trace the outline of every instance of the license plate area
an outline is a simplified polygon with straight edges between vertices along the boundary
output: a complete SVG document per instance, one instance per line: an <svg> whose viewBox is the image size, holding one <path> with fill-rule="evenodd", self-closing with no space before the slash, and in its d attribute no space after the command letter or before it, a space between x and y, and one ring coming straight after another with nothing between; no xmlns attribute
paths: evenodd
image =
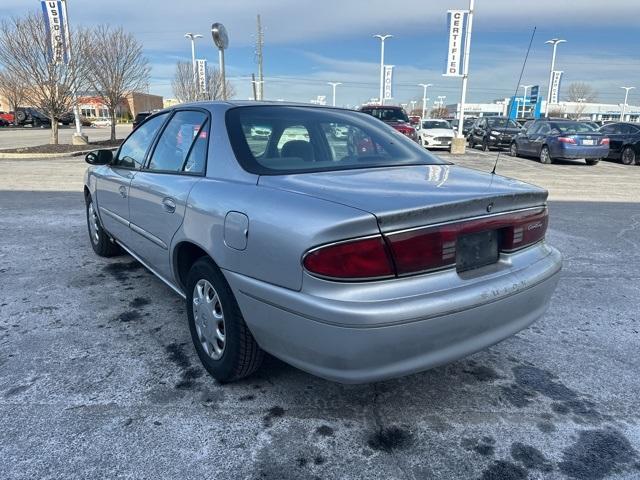
<svg viewBox="0 0 640 480"><path fill-rule="evenodd" d="M463 272L479 268L497 262L499 257L498 242L498 230L489 230L481 232L458 236L456 244L456 268L458 272Z"/></svg>
<svg viewBox="0 0 640 480"><path fill-rule="evenodd" d="M584 139L582 142L583 145L588 145L590 146L595 145L595 141L591 139Z"/></svg>

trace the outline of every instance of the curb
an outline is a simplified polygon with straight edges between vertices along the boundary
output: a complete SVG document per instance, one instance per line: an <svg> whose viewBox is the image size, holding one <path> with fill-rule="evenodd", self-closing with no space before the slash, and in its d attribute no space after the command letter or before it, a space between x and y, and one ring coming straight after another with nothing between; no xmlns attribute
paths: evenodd
<svg viewBox="0 0 640 480"><path fill-rule="evenodd" d="M54 158L71 157L75 157L85 155L90 152L97 149L89 149L91 150L74 151L70 152L52 153L4 153L0 152L0 159L47 159ZM103 150L108 150L115 151L120 147L107 147Z"/></svg>

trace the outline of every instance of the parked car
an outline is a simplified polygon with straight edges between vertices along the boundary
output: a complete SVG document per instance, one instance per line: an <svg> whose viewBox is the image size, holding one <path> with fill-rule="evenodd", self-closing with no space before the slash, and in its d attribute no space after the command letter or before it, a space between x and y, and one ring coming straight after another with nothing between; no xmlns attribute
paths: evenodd
<svg viewBox="0 0 640 480"><path fill-rule="evenodd" d="M449 148L452 140L455 136L455 133L450 124L445 120L435 120L424 120L418 133L419 139L419 143L426 148Z"/></svg>
<svg viewBox="0 0 640 480"><path fill-rule="evenodd" d="M461 358L517 333L544 314L559 277L561 254L545 242L548 218L545 190L519 181L450 164L434 156L409 139L395 133L370 116L355 111L317 106L246 102L202 102L195 106L177 106L151 116L129 135L115 155L109 149L88 153L84 189L89 238L96 255L111 256L125 249L185 299L189 327L196 352L210 375L223 382L243 377L257 370L265 351L305 371L335 381L354 383L375 381L416 372ZM250 130L255 124L272 130L266 146L251 140ZM307 138L281 141L288 129L312 132ZM347 139L334 139L330 124L346 126Z"/></svg>
<svg viewBox="0 0 640 480"><path fill-rule="evenodd" d="M132 124L133 130L134 130L145 120L150 116L152 115L152 112L139 112L141 113L136 114Z"/></svg>
<svg viewBox="0 0 640 480"><path fill-rule="evenodd" d="M465 138L467 137L469 132L471 128L474 124L476 120L476 117L465 117L463 124L463 128L462 133ZM455 132L459 131L458 130L459 121L458 119L454 119L450 121L450 123Z"/></svg>
<svg viewBox="0 0 640 480"><path fill-rule="evenodd" d="M48 116L44 113L34 108L27 107L25 108L18 108L15 113L15 119L17 124L22 126L27 125L31 125L34 127L51 127L51 121Z"/></svg>
<svg viewBox="0 0 640 480"><path fill-rule="evenodd" d="M58 118L58 122L66 126L75 125L75 113L72 111L65 113ZM80 121L82 126L91 126L92 122L87 118L81 115L80 116Z"/></svg>
<svg viewBox="0 0 640 480"><path fill-rule="evenodd" d="M619 160L626 165L636 164L640 165L640 125L636 124L619 122L621 123L613 123L602 126L598 131L609 138L609 153L607 158L612 159Z"/></svg>
<svg viewBox="0 0 640 480"><path fill-rule="evenodd" d="M0 117L0 127L6 127L11 125L10 123L3 118Z"/></svg>
<svg viewBox="0 0 640 480"><path fill-rule="evenodd" d="M483 151L487 151L493 147L509 147L513 139L521 130L518 124L513 120L506 117L498 116L489 116L487 117L479 117L470 129L467 137L468 143L471 148L475 148L476 145L480 145Z"/></svg>
<svg viewBox="0 0 640 480"><path fill-rule="evenodd" d="M371 115L386 123L402 134L417 142L418 138L416 130L409 122L409 118L403 108L398 106L367 105L360 108L361 112Z"/></svg>
<svg viewBox="0 0 640 480"><path fill-rule="evenodd" d="M606 158L609 153L609 138L594 129L586 123L569 120L551 120L541 119L536 121L525 131L515 137L510 146L510 155L515 156L533 156L539 158L540 162L546 164L552 163L556 159L584 159L588 165L596 165L601 158Z"/></svg>
<svg viewBox="0 0 640 480"><path fill-rule="evenodd" d="M9 124L13 124L15 120L15 117L14 112L4 112L0 111L0 119L6 120L5 121Z"/></svg>
<svg viewBox="0 0 640 480"><path fill-rule="evenodd" d="M92 125L99 127L110 127L112 124L112 120L109 118L98 118L92 122Z"/></svg>

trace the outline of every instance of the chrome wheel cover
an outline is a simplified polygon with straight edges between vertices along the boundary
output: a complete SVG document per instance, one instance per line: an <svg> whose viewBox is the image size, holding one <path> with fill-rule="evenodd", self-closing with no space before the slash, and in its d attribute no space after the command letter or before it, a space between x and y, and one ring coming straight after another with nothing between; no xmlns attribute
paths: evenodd
<svg viewBox="0 0 640 480"><path fill-rule="evenodd" d="M542 163L548 163L550 156L548 150L549 149L543 148L541 152L541 159Z"/></svg>
<svg viewBox="0 0 640 480"><path fill-rule="evenodd" d="M224 313L219 296L211 283L204 279L200 279L194 287L192 305L195 328L201 345L204 351L214 360L218 360L222 357L225 347L225 330Z"/></svg>
<svg viewBox="0 0 640 480"><path fill-rule="evenodd" d="M99 234L100 230L99 229L98 218L92 202L90 202L88 208L88 220L91 239L95 244L99 244Z"/></svg>
<svg viewBox="0 0 640 480"><path fill-rule="evenodd" d="M510 149L510 155L514 157L517 157L517 145L514 143L512 143Z"/></svg>

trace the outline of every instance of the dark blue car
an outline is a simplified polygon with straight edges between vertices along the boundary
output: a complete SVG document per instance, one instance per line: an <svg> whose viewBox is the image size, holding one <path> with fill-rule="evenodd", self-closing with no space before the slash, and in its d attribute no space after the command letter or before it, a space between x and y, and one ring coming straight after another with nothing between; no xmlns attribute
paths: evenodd
<svg viewBox="0 0 640 480"><path fill-rule="evenodd" d="M539 158L541 163L548 164L557 159L584 159L588 165L596 165L599 160L608 156L609 152L609 138L602 133L597 131L588 123L568 120L555 120L541 119L532 123L528 129L515 137L510 147L510 155L515 156L530 156Z"/></svg>

